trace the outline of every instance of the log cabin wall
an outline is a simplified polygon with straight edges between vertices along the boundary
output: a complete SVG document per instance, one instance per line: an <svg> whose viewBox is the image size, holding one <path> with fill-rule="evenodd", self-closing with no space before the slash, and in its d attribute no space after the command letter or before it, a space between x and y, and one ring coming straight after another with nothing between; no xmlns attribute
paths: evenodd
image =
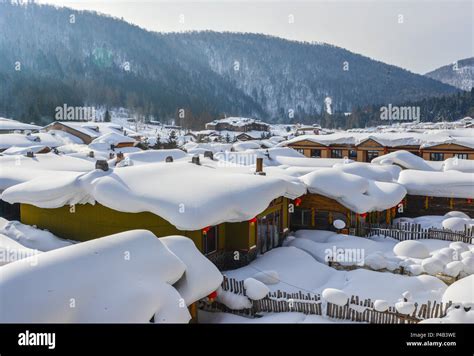
<svg viewBox="0 0 474 356"><path fill-rule="evenodd" d="M474 216L474 203L471 199L440 197L431 197L415 195L407 195L405 198L405 202L403 210L403 213L398 213L397 216L415 217L425 215L443 215L450 211L454 210L463 212L470 216Z"/></svg>

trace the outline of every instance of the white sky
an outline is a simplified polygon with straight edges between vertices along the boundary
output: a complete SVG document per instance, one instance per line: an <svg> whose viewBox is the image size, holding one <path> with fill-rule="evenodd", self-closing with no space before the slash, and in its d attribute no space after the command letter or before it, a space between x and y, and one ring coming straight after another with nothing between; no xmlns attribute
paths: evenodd
<svg viewBox="0 0 474 356"><path fill-rule="evenodd" d="M162 32L197 30L207 30L264 33L290 39L330 43L387 63L393 64L423 74L436 68L473 55L474 11L473 0L343 0L267 1L197 0L193 1L139 0L132 1L118 0L36 0L38 2L96 11L118 17L147 29ZM401 15L404 23L398 23ZM289 22L292 15L295 22Z"/></svg>

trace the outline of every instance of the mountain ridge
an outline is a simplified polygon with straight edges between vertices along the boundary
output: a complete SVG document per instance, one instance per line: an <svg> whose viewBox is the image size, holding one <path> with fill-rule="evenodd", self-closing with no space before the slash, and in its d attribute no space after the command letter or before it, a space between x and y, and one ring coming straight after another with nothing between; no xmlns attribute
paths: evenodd
<svg viewBox="0 0 474 356"><path fill-rule="evenodd" d="M289 122L319 115L323 110L324 98L331 97L335 111L344 112L360 106L376 103L395 103L455 93L455 88L411 72L332 45L289 40L269 35L226 32L202 32L168 33L152 32L118 19L93 12L75 10L44 5L30 5L23 7L0 3L0 33L5 33L0 38L0 80L7 84L0 89L0 115L38 122L51 118L55 107L67 103L71 105L102 105L110 107L128 107L145 116L152 116L160 120L176 118L182 110L189 120L202 121L222 114L252 116L274 122ZM13 71L13 63L21 63L21 71ZM76 16L74 24L69 23L71 13ZM343 69L347 61L348 70Z"/></svg>

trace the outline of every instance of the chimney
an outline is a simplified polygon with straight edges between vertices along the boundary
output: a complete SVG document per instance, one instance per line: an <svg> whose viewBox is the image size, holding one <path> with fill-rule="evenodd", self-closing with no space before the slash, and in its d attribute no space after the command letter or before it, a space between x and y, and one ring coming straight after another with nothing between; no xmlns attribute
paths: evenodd
<svg viewBox="0 0 474 356"><path fill-rule="evenodd" d="M116 161L115 163L116 165L124 159L124 154L122 152L118 152L116 155Z"/></svg>
<svg viewBox="0 0 474 356"><path fill-rule="evenodd" d="M257 158L256 161L256 170L255 174L260 175L266 175L265 171L264 173L263 170L263 158Z"/></svg>
<svg viewBox="0 0 474 356"><path fill-rule="evenodd" d="M28 158L32 158L36 156L34 154L33 151L28 151L26 155Z"/></svg>
<svg viewBox="0 0 474 356"><path fill-rule="evenodd" d="M209 159L213 160L213 152L211 151L205 151L204 153L204 157L211 158Z"/></svg>
<svg viewBox="0 0 474 356"><path fill-rule="evenodd" d="M198 165L200 165L200 159L198 153L196 156L195 154L192 158L191 164L192 163Z"/></svg>
<svg viewBox="0 0 474 356"><path fill-rule="evenodd" d="M108 168L108 164L106 160L97 160L95 166L96 169L100 169L104 171L108 171L109 167Z"/></svg>
<svg viewBox="0 0 474 356"><path fill-rule="evenodd" d="M173 157L171 156L167 156L165 160L166 163L170 163L174 161Z"/></svg>

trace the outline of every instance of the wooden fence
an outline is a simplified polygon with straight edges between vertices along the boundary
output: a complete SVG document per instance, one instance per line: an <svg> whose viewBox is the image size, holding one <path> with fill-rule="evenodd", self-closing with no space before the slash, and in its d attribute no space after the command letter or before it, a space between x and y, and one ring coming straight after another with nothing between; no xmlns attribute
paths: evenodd
<svg viewBox="0 0 474 356"><path fill-rule="evenodd" d="M447 229L422 228L420 224L406 223L399 223L394 225L378 224L365 224L360 227L361 234L366 237L369 237L379 235L396 239L400 241L408 240L429 239L435 239L449 241L460 241L473 244L474 232L473 228L467 228L463 231L454 231Z"/></svg>
<svg viewBox="0 0 474 356"><path fill-rule="evenodd" d="M279 290L271 293L267 297L256 301L251 301L253 307L240 310L233 310L218 302L208 303L202 300L199 304L200 309L213 312L226 312L248 317L258 318L260 313L300 312L309 315L324 315L332 319L345 320L355 322L400 324L409 323L417 323L422 320L430 318L436 318L445 316L448 309L452 303L441 303L428 301L426 304L419 304L415 303L415 311L410 315L401 314L392 306L385 312L375 311L372 299L362 299L357 296L351 296L347 304L343 306L339 306L331 303L323 303L319 294L305 293L301 292L291 293ZM242 282L234 279L225 277L222 285L222 289L236 294L245 295L245 289Z"/></svg>

